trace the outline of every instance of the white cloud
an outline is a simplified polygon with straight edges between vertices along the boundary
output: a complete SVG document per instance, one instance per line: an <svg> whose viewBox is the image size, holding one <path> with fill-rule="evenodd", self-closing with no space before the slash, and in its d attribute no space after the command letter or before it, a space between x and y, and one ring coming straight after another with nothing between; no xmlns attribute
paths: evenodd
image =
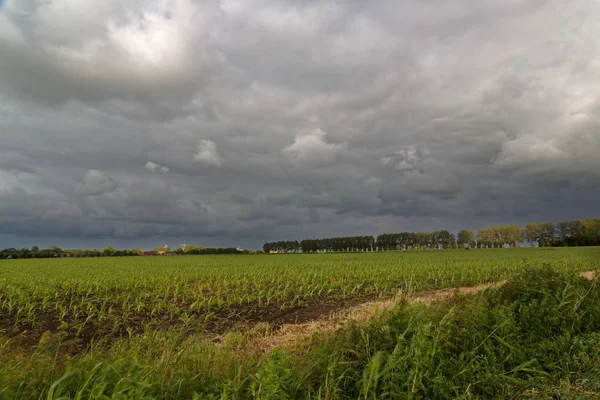
<svg viewBox="0 0 600 400"><path fill-rule="evenodd" d="M222 165L223 158L221 154L217 151L216 143L210 140L201 140L199 144L196 152L194 155L194 160L207 165L220 166Z"/></svg>
<svg viewBox="0 0 600 400"><path fill-rule="evenodd" d="M88 170L85 175L83 181L77 184L76 189L77 192L86 196L93 196L101 194L107 192L111 192L117 187L117 183L112 179L101 171L97 170Z"/></svg>
<svg viewBox="0 0 600 400"><path fill-rule="evenodd" d="M19 2L7 12L0 13L0 46L4 41L12 46L13 62L0 71L0 80L6 79L6 75L18 74L18 64L30 68L40 84L31 84L31 90L25 94L43 98L51 96L54 102L62 102L75 98L81 100L130 99L152 101L158 96L165 98L179 95L185 91L188 97L193 96L195 89L208 75L207 70L219 61L205 57L208 51L205 40L208 33L210 7L196 4L189 0L146 2L108 0L93 3L68 0L58 0L47 2ZM21 92L27 81L3 82L17 92Z"/></svg>
<svg viewBox="0 0 600 400"><path fill-rule="evenodd" d="M150 171L159 171L163 173L166 173L170 171L170 170L168 167L162 166L153 162L149 161L145 164L145 168Z"/></svg>
<svg viewBox="0 0 600 400"><path fill-rule="evenodd" d="M409 146L395 152L390 156L381 157L380 161L384 166L393 163L396 169L406 172L415 170L424 159L430 155L430 152L428 148L422 147Z"/></svg>
<svg viewBox="0 0 600 400"><path fill-rule="evenodd" d="M329 143L325 141L326 132L319 128L309 133L297 135L293 143L282 150L282 154L289 158L292 162L312 166L321 166L333 163L336 159L338 153L347 146L343 144Z"/></svg>
<svg viewBox="0 0 600 400"><path fill-rule="evenodd" d="M388 165L393 159L393 157L381 157L380 162L384 165Z"/></svg>

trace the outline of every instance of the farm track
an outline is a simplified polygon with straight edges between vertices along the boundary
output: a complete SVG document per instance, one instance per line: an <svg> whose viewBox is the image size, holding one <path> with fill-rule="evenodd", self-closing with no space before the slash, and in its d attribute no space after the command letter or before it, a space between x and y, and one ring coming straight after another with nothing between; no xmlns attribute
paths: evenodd
<svg viewBox="0 0 600 400"><path fill-rule="evenodd" d="M423 304L427 305L452 299L457 295L468 295L477 293L488 288L501 286L508 281L499 281L473 286L451 288L418 292L411 294L399 293L392 298L383 300L369 301L344 309L329 310L329 314L322 314L316 319L302 323L283 324L273 334L257 338L246 343L248 352L263 353L268 353L275 348L290 347L298 346L315 334L322 333L335 332L353 324L362 325L367 323L374 317L392 309L402 301L412 304ZM581 277L591 280L597 275L594 270L580 273Z"/></svg>

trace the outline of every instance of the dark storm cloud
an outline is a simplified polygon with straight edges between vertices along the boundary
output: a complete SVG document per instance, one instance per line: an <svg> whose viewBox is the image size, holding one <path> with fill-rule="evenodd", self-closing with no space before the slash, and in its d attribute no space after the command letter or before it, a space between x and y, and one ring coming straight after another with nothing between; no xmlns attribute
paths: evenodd
<svg viewBox="0 0 600 400"><path fill-rule="evenodd" d="M530 1L411 1L395 3L215 0L200 3L191 0L82 2L63 0L49 2L7 0L0 9L0 232L7 245L43 243L129 246L183 239L216 245L259 246L264 240L414 230L476 228L489 224L596 217L600 191L600 114L599 31L600 6L592 2Z"/></svg>

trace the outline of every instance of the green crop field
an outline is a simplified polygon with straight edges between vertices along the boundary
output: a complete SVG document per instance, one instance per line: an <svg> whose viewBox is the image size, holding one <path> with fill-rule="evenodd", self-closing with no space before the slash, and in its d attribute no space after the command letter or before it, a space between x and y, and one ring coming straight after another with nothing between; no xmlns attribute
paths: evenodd
<svg viewBox="0 0 600 400"><path fill-rule="evenodd" d="M239 346L249 337L272 335L281 324L307 321L358 303L410 293L509 280L530 284L522 275L533 269L546 279L573 282L550 296L566 296L565 290L575 290L574 298L562 299L573 307L585 285L590 299L594 283L580 283L575 273L600 269L600 248L495 249L333 254L247 255L8 260L0 262L0 398L221 398L356 398L380 398L378 369L368 376L375 355L391 351L389 343L404 341L377 331L376 323L362 327L352 326L337 337L312 338L312 345L296 349L277 350L262 356L243 354ZM423 379L423 370L397 371L397 378L414 379L414 384L397 389L398 398L451 398L463 396L470 391L486 398L519 385L550 374L530 372L541 368L534 362L522 365L507 359L490 359L490 363L511 366L507 373L514 381L500 379L498 388L492 385L489 394L459 385L433 395L416 379ZM434 329L439 322L440 306L415 309L416 305L408 305L377 323L389 326L406 320ZM482 333L492 325L498 339L518 350L518 346L497 335L505 329L487 319L481 322ZM464 319L470 312L463 303L456 312ZM436 352L419 356L430 363ZM428 343L433 340L424 333L420 339ZM464 375L472 374L473 360ZM406 342L405 352L416 343ZM363 336L375 328L371 338ZM477 351L488 345L484 342Z"/></svg>

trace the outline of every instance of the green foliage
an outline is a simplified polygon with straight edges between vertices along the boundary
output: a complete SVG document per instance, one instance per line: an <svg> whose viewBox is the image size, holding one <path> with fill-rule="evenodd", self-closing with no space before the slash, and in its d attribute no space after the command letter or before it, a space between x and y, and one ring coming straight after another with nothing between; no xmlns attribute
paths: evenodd
<svg viewBox="0 0 600 400"><path fill-rule="evenodd" d="M600 289L595 282L580 278L576 272L600 267L600 248L432 252L265 256L140 257L130 258L22 260L0 263L0 334L0 398L194 398L198 399L295 398L349 399L412 398L505 398L600 393ZM430 306L401 304L390 315L378 319L367 326L356 326L317 338L296 350L277 350L265 356L238 354L236 341L216 345L201 332L220 318L235 318L228 312L243 306L288 308L332 297L344 299L367 295L393 295L399 288L408 291L471 285L510 278L510 283L473 298L459 298ZM19 340L45 327L50 328L33 348L19 345Z"/></svg>
<svg viewBox="0 0 600 400"><path fill-rule="evenodd" d="M452 306L444 305L424 310L411 306L401 306L389 320L348 333L342 346L352 350L345 353L344 364L355 366L343 371L348 380L342 389L347 398L510 398L537 391L559 393L565 389L577 391L583 377L596 374L600 366L600 356L590 348L600 347L600 310L597 306L600 300L600 289L595 281L590 282L573 274L558 273L550 269L530 269L502 288L490 290L473 301L456 301ZM598 395L600 380L596 378L594 382L589 382Z"/></svg>
<svg viewBox="0 0 600 400"><path fill-rule="evenodd" d="M457 235L457 243L458 247L467 248L474 247L475 243L475 236L473 232L468 230L461 230Z"/></svg>

